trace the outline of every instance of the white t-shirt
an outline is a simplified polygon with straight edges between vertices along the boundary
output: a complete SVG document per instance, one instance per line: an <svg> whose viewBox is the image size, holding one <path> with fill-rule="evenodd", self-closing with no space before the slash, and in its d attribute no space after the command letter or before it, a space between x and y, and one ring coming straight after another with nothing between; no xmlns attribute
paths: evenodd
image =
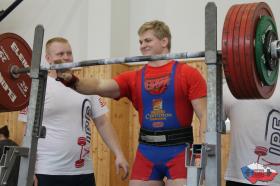
<svg viewBox="0 0 280 186"><path fill-rule="evenodd" d="M88 96L82 95L65 86L61 83L48 76L42 125L46 127L46 138L40 138L38 142L37 157L35 172L37 174L60 175L73 175L93 173L92 160L90 154L90 149L91 133L89 123L90 117L95 118L101 116L109 111L99 96ZM26 122L27 120L27 115L22 112L19 116L19 120Z"/></svg>
<svg viewBox="0 0 280 186"><path fill-rule="evenodd" d="M259 185L280 186L280 84L279 82L273 95L270 99L246 100L238 100L234 98L230 92L226 83L225 83L223 88L224 94L224 106L225 116L229 118L231 126L231 145L230 154L228 162L228 167L224 178L227 180L249 184Z"/></svg>

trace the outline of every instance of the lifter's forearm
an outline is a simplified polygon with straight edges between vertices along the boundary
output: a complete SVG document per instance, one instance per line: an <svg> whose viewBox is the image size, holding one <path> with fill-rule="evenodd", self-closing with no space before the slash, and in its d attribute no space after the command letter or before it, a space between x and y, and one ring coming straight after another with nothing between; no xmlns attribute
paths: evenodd
<svg viewBox="0 0 280 186"><path fill-rule="evenodd" d="M106 80L102 80L94 78L88 78L86 79L79 79L75 84L75 90L80 93L82 94L91 95L95 94L104 97L114 98L118 98L120 94L119 89L119 87L115 80L111 79Z"/></svg>
<svg viewBox="0 0 280 186"><path fill-rule="evenodd" d="M78 79L75 84L74 89L78 92L82 94L89 95L97 94L98 93L98 89L96 88L98 88L99 80L95 78L88 78L84 79Z"/></svg>

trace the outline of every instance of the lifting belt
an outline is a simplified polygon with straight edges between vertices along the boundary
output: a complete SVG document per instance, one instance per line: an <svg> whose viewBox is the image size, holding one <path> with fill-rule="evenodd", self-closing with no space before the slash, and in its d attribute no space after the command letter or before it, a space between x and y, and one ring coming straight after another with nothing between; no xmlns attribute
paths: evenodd
<svg viewBox="0 0 280 186"><path fill-rule="evenodd" d="M155 131L147 130L142 128L140 129L139 140L140 143L145 144L157 146L169 146L182 144L189 143L193 144L193 132L192 127L187 127L189 128L185 128L173 129L169 130Z"/></svg>

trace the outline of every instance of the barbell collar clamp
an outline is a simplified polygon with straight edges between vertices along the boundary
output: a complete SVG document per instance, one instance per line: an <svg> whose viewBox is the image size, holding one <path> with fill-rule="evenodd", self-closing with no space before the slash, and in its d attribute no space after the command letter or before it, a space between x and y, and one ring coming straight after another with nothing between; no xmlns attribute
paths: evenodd
<svg viewBox="0 0 280 186"><path fill-rule="evenodd" d="M271 45L271 57L274 59L279 59L280 57L280 40L276 40L272 42Z"/></svg>

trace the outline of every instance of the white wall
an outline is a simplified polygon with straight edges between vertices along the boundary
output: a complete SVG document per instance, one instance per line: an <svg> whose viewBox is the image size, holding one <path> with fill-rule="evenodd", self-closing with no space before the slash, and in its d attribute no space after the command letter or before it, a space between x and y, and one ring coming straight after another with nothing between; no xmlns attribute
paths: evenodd
<svg viewBox="0 0 280 186"><path fill-rule="evenodd" d="M88 59L104 58L108 58L111 54L111 0L74 0L78 5L81 1L85 1L88 2L88 9L86 12L89 14L83 18L87 19L88 33L84 35L80 33L80 38L84 38L88 43L87 48L81 48L77 50L73 50L76 52L77 51L86 50L88 51L87 55L83 56L83 60L85 56ZM69 0L62 0L67 2ZM57 1L62 1L60 0L54 0ZM84 20L80 20L81 22Z"/></svg>
<svg viewBox="0 0 280 186"><path fill-rule="evenodd" d="M130 0L112 0L111 10L111 22L112 20L111 27L111 56L114 57L123 56L127 56L129 53L129 47L130 41L129 43L130 34L129 23L130 25L129 4Z"/></svg>
<svg viewBox="0 0 280 186"><path fill-rule="evenodd" d="M195 51L204 50L205 26L204 27L205 22L204 13L205 7L208 1L202 0L130 0L130 54L135 55L139 54L137 30L140 25L149 20L159 19L165 21L170 27L172 34L172 52ZM226 14L231 5L240 3L255 2L251 0L210 0L216 3L217 7L218 17L217 24L218 22L218 49L221 49L221 36L223 24ZM280 30L280 0L262 0L268 3L272 10L277 23L278 29ZM280 36L280 32L277 32Z"/></svg>
<svg viewBox="0 0 280 186"><path fill-rule="evenodd" d="M74 60L81 60L91 58L102 58L110 55L110 27L111 19L110 15L111 9L110 0L25 0L20 4L0 23L0 33L8 32L12 32L17 34L24 38L28 42L32 48L34 36L34 31L37 24L42 24L45 29L45 34L44 38L45 42L52 37L59 36L66 37L71 43L74 53ZM4 0L0 0L0 9L4 9L13 1Z"/></svg>
<svg viewBox="0 0 280 186"><path fill-rule="evenodd" d="M204 9L208 1L200 0L24 0L19 6L0 23L0 33L9 32L14 32L22 36L32 47L35 25L42 24L45 28L45 41L51 37L58 36L62 36L68 38L73 47L75 60L102 58L121 56L126 56L139 55L137 31L140 25L147 21L157 19L165 21L170 27L172 34L172 52L195 51L204 50ZM246 0L214 0L218 9L218 47L220 49L222 28L226 13L231 5L238 3L253 2ZM274 14L279 31L280 29L280 0L263 0L269 4ZM4 9L13 0L0 0L0 9Z"/></svg>

